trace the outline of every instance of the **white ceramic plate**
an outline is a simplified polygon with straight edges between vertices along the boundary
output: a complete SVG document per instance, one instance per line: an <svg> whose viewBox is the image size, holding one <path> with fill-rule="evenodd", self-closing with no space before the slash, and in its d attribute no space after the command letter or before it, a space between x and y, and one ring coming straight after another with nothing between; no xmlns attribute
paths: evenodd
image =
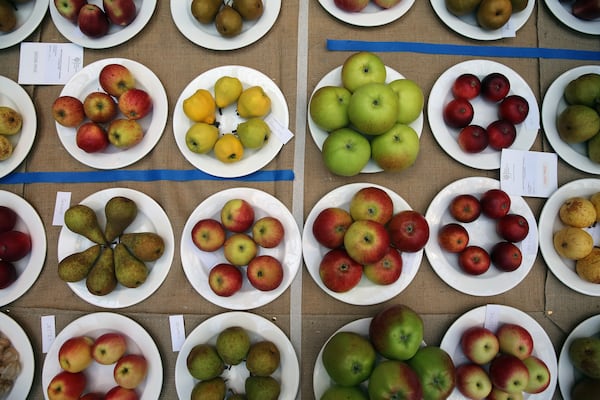
<svg viewBox="0 0 600 400"><path fill-rule="evenodd" d="M215 345L219 333L227 327L240 326L248 332L252 344L261 340L269 340L276 345L280 353L280 367L271 375L281 383L280 399L295 399L298 390L300 377L298 360L294 349L288 338L282 330L270 321L260 316L248 312L232 311L213 316L198 325L187 337L177 357L175 369L175 380L177 392L180 399L189 399L194 386L198 381L189 374L186 364L186 360L189 353L194 346L204 343ZM238 393L244 393L244 381L249 374L245 366L245 361L225 370L221 376L225 378L227 387Z"/></svg>
<svg viewBox="0 0 600 400"><path fill-rule="evenodd" d="M428 108L428 117L432 132L440 145L451 157L467 166L478 169L490 170L500 168L501 152L488 147L480 153L470 154L463 151L458 145L457 137L460 130L448 127L443 120L443 110L446 104L452 100L451 88L456 78L464 73L472 73L482 79L488 74L494 72L502 73L508 78L511 85L509 94L517 94L525 98L529 104L529 113L525 121L516 125L517 135L515 141L509 148L520 150L529 150L534 142L540 127L539 107L535 95L525 80L513 70L503 64L493 61L480 59L461 62L448 69L436 80L429 95ZM472 123L486 127L493 121L498 119L497 114L498 105L485 101L479 96L470 101L474 109L474 117Z"/></svg>
<svg viewBox="0 0 600 400"><path fill-rule="evenodd" d="M302 259L301 240L298 226L287 207L272 195L256 189L248 188L233 188L218 192L210 196L197 206L188 219L183 229L181 241L181 259L183 268L188 280L197 292L207 300L219 306L233 310L247 310L262 306L276 299L287 289L293 280L299 268ZM205 252L198 249L192 242L191 233L193 227L199 219L210 218L220 220L220 210L227 201L234 198L240 198L245 200L253 206L255 213L255 220L265 216L272 216L278 218L284 226L284 240L275 248L259 248L259 255L270 255L280 260L284 270L284 278L279 287L271 291L261 292L254 288L244 276L242 288L232 296L224 297L216 295L209 286L208 277L211 267L225 260L222 249L214 252Z"/></svg>
<svg viewBox="0 0 600 400"><path fill-rule="evenodd" d="M582 179L573 181L563 185L552 194L545 203L540 215L538 227L540 234L540 247L541 253L548 266L555 276L567 286L576 291L591 296L600 296L600 285L588 282L579 277L575 271L575 261L564 258L559 255L554 248L553 241L553 233L565 226L560 220L558 215L561 205L569 198L577 196L588 197L595 193L600 191L600 179ZM596 246L600 245L600 226L596 225L585 229L592 235Z"/></svg>
<svg viewBox="0 0 600 400"><path fill-rule="evenodd" d="M430 0L433 8L438 16L449 28L462 35L473 39L482 40L495 40L504 38L514 36L519 29L526 23L533 11L535 4L535 0L530 0L524 10L513 14L510 18L506 25L498 29L492 30L487 30L479 26L476 19L475 13L460 17L451 14L447 9L445 4L445 0Z"/></svg>
<svg viewBox="0 0 600 400"><path fill-rule="evenodd" d="M174 236L171 224L165 212L155 200L143 193L128 188L113 188L99 191L84 199L79 203L89 206L95 211L101 227L105 226L106 218L104 214L104 207L107 201L116 196L124 196L136 202L138 209L136 218L125 232L154 232L161 236L165 245L164 253L157 261L145 263L150 270L146 281L139 288L127 288L119 284L112 293L102 296L92 295L86 287L85 280L68 284L72 291L81 298L91 304L106 308L119 308L131 306L144 300L154 293L162 284L170 269L174 254ZM95 244L86 238L69 230L65 225L59 234L58 245L58 261L73 253L85 250Z"/></svg>
<svg viewBox="0 0 600 400"><path fill-rule="evenodd" d="M340 207L347 210L353 195L363 187L374 186L384 190L391 196L394 206L394 213L404 210L411 209L410 205L398 194L385 187L369 183L355 183L339 187L329 192L316 203L306 218L303 232L302 243L304 260L309 273L317 285L328 294L340 301L355 305L371 305L380 303L390 299L402 292L412 281L416 275L420 266L423 254L423 250L414 253L406 252L401 253L403 264L402 273L397 281L389 285L377 285L371 282L364 276L356 287L347 292L339 293L330 290L323 283L319 275L319 266L323 257L330 249L320 245L316 240L311 232L314 221L322 210L329 207Z"/></svg>
<svg viewBox="0 0 600 400"><path fill-rule="evenodd" d="M83 47L93 49L103 49L113 47L121 44L132 38L142 30L149 21L153 14L158 0L134 0L137 11L137 15L133 22L126 27L122 27L110 24L109 32L103 37L95 38L89 37L82 33L78 26L60 15L57 10L53 1L50 1L50 14L55 25L61 34L70 41ZM88 0L88 3L97 5L102 9L102 0Z"/></svg>
<svg viewBox="0 0 600 400"><path fill-rule="evenodd" d="M0 76L0 105L10 107L21 114L23 121L21 131L14 135L5 136L10 140L13 145L13 152L10 158L0 162L0 177L4 177L18 167L28 154L33 144L37 131L37 122L36 111L33 103L27 92L19 85L15 82L3 76Z"/></svg>
<svg viewBox="0 0 600 400"><path fill-rule="evenodd" d="M595 315L583 321L575 327L566 339L559 354L558 369L558 384L563 400L571 400L571 391L574 384L583 377L582 373L575 369L569 357L569 349L571 345L576 338L596 336L597 338L600 333L600 315Z"/></svg>
<svg viewBox="0 0 600 400"><path fill-rule="evenodd" d="M32 385L35 368L35 360L31 343L26 333L19 324L5 313L0 313L0 331L10 339L11 343L18 352L21 365L21 371L14 384L13 388L6 398L6 400L19 400L27 398Z"/></svg>
<svg viewBox="0 0 600 400"><path fill-rule="evenodd" d="M334 4L334 0L319 0L319 2L324 9L337 19L352 25L366 27L379 26L387 24L396 20L403 16L413 5L416 0L402 0L394 6L388 9L384 9L371 2L365 8L359 12L349 12L342 10Z"/></svg>
<svg viewBox="0 0 600 400"><path fill-rule="evenodd" d="M205 48L215 50L229 50L238 49L250 45L266 35L277 20L281 7L281 0L263 0L264 11L262 16L257 21L244 21L241 33L235 37L227 38L220 35L213 24L205 24L198 22L191 13L191 0L171 0L170 3L172 19L179 30L187 39L196 44Z"/></svg>
<svg viewBox="0 0 600 400"><path fill-rule="evenodd" d="M153 107L150 113L138 121L143 128L145 133L143 140L137 145L126 150L122 150L110 145L104 151L93 153L87 153L76 145L75 137L77 129L63 126L55 122L59 138L64 147L75 159L88 166L99 169L116 169L131 165L142 158L151 151L160 139L165 128L168 115L168 102L165 89L156 75L144 65L131 60L119 58L107 58L90 64L74 75L64 87L60 95L69 95L79 98L82 102L88 94L95 91L103 91L98 81L99 74L104 66L114 63L126 66L132 73L136 80L136 87L147 91L151 96L153 103Z"/></svg>
<svg viewBox="0 0 600 400"><path fill-rule="evenodd" d="M341 74L342 66L339 66L328 73L319 81L311 95L311 101L313 95L320 87L327 86L342 86ZM322 150L323 144L328 135L328 132L322 129L315 124L309 112L308 114L308 123L310 132L314 142L320 150ZM373 173L383 171L383 169L377 165L373 159L370 159L366 166L362 169L361 173ZM391 68L386 66L386 82L390 82L397 79L402 79L405 77ZM423 126L423 111L416 120L409 124L416 132L420 138ZM309 102L309 109L310 107L310 100Z"/></svg>
<svg viewBox="0 0 600 400"><path fill-rule="evenodd" d="M596 65L588 65L574 68L563 73L552 83L546 92L542 105L542 122L545 134L552 147L559 156L566 162L575 168L585 172L596 174L600 174L600 164L591 161L587 155L587 147L585 143L575 144L568 144L562 140L557 130L556 124L558 116L567 106L564 96L564 91L569 82L586 73L596 73L600 74L600 66Z"/></svg>
<svg viewBox="0 0 600 400"><path fill-rule="evenodd" d="M48 399L46 389L52 378L62 370L58 361L58 352L63 343L70 338L83 335L89 336L94 339L107 332L119 332L125 335L127 339L127 354L142 354L148 362L148 371L145 379L136 390L141 400L151 400L158 399L162 390L163 374L163 369L161 356L153 339L143 327L133 320L120 314L105 312L98 312L85 315L71 322L57 335L45 357L42 372L42 385L45 399ZM113 376L114 365L103 365L93 362L84 372L88 378L87 382L86 391L104 393L116 385Z"/></svg>
<svg viewBox="0 0 600 400"><path fill-rule="evenodd" d="M15 29L10 32L0 33L0 49L4 49L19 43L26 39L39 25L43 19L48 8L49 0L32 0L26 3L17 5L16 15L17 21Z"/></svg>
<svg viewBox="0 0 600 400"><path fill-rule="evenodd" d="M8 207L14 210L18 216L16 224L14 229L29 234L32 242L32 248L30 253L22 259L13 263L17 271L18 279L5 289L0 289L0 306L8 304L19 298L30 289L37 279L43 267L46 256L47 242L43 223L37 211L23 198L11 192L5 191L0 191L0 205Z"/></svg>
<svg viewBox="0 0 600 400"><path fill-rule="evenodd" d="M244 88L257 85L262 87L271 100L271 111L265 119L268 123L272 117L284 128L288 128L289 122L289 116L288 107L284 95L274 81L261 72L251 68L242 66L222 66L210 70L203 73L190 82L180 95L175 106L173 118L173 129L176 142L181 152L188 161L197 168L209 174L220 177L238 177L247 175L258 170L273 160L283 146L282 142L274 132L275 128L271 127L272 133L266 144L258 150L245 149L242 159L235 163L227 164L220 161L215 157L213 152L206 154L198 154L189 150L185 142L186 132L193 123L183 112L183 101L195 93L195 91L201 88L208 90L214 95L214 84L221 76L230 76L237 77L242 83ZM243 119L237 115L235 103L217 112L216 119L219 123L219 130L221 134L232 132Z"/></svg>
<svg viewBox="0 0 600 400"><path fill-rule="evenodd" d="M567 2L563 3L558 0L545 0L546 5L555 17L571 29L584 33L594 35L600 35L600 19L588 21L575 17L571 12L571 8L572 2Z"/></svg>
<svg viewBox="0 0 600 400"><path fill-rule="evenodd" d="M429 240L425 248L426 255L434 270L442 280L455 289L464 293L477 296L491 296L506 292L520 283L527 275L533 266L536 258L538 247L538 240L537 223L534 215L530 208L523 198L519 196L510 196L511 200L510 212L524 216L529 224L529 234L523 241L515 244L520 248L523 257L521 266L517 270L510 272L501 271L492 264L487 272L478 276L470 275L462 271L458 265L458 255L443 251L435 238L440 228L444 225L451 222L458 222L449 214L448 207L452 199L459 194L471 194L478 198L487 190L500 188L499 181L491 178L479 177L468 177L449 184L436 195L430 204L426 213L426 218L430 225L430 229L433 240ZM482 215L477 220L470 223L460 223L469 231L470 244L481 246L489 252L494 244L502 240L495 230L495 221Z"/></svg>
<svg viewBox="0 0 600 400"><path fill-rule="evenodd" d="M525 400L552 400L557 383L558 375L556 354L552 343L546 332L537 321L521 310L503 305L492 304L478 307L467 312L458 318L450 327L440 343L440 347L450 354L456 366L467 361L460 347L460 339L464 331L471 326L485 326L494 332L502 323L512 323L520 325L529 331L534 340L533 355L543 360L549 368L551 376L551 381L547 389L538 394L531 394L523 393ZM448 400L461 400L465 398L455 389Z"/></svg>

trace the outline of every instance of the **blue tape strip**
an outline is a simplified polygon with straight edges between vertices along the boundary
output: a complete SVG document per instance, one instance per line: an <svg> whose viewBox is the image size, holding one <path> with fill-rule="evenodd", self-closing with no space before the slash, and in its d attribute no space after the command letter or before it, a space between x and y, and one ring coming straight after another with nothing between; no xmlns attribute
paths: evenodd
<svg viewBox="0 0 600 400"><path fill-rule="evenodd" d="M344 40L327 39L327 49L333 51L361 51L384 52L410 52L432 54L496 57L529 58L563 59L596 61L600 60L600 51L593 51L547 48L508 47L502 46L478 46L405 42L375 42Z"/></svg>
<svg viewBox="0 0 600 400"><path fill-rule="evenodd" d="M291 170L277 170L259 171L242 177L232 178L226 178L216 177L198 170L170 170L160 169L158 170L123 170L72 172L16 172L8 175L0 179L0 184L58 183L108 182L123 181L157 181L161 180L176 181L213 180L264 181L290 181L294 180L294 172Z"/></svg>

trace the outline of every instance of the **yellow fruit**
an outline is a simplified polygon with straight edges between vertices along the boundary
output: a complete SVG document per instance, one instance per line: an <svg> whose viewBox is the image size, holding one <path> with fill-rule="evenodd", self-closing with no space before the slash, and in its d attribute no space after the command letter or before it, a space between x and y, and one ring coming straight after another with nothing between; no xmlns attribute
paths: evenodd
<svg viewBox="0 0 600 400"><path fill-rule="evenodd" d="M8 159L12 155L13 149L12 143L11 143L9 139L2 135L0 135L0 161L2 161Z"/></svg>
<svg viewBox="0 0 600 400"><path fill-rule="evenodd" d="M583 258L590 254L594 246L593 239L591 235L586 231L580 228L572 227L565 227L554 233L553 242L554 247L558 254L563 257L574 260L578 260Z"/></svg>
<svg viewBox="0 0 600 400"><path fill-rule="evenodd" d="M227 76L223 76L216 81L214 89L215 96L215 100L217 107L222 108L226 107L233 103L237 101L239 97L243 90L242 82L236 77Z"/></svg>
<svg viewBox="0 0 600 400"><path fill-rule="evenodd" d="M583 258L576 261L576 273L583 279L589 282L594 283L600 283L600 248L594 247L590 254Z"/></svg>
<svg viewBox="0 0 600 400"><path fill-rule="evenodd" d="M205 89L198 89L195 93L183 101L183 110L186 116L191 120L195 122L204 122L210 124L214 123L215 119L216 103L211 93Z"/></svg>
<svg viewBox="0 0 600 400"><path fill-rule="evenodd" d="M573 197L566 200L561 206L559 210L559 217L562 222L567 225L580 228L588 227L596 222L596 209L593 203L588 199L581 197Z"/></svg>
<svg viewBox="0 0 600 400"><path fill-rule="evenodd" d="M271 111L271 101L269 97L265 92L261 86L253 86L244 90L240 95L237 102L237 106L238 114L243 118L264 117Z"/></svg>
<svg viewBox="0 0 600 400"><path fill-rule="evenodd" d="M233 134L229 133L221 136L216 142L214 146L214 152L217 159L225 163L231 163L239 161L243 157L244 149L242 144L238 137Z"/></svg>
<svg viewBox="0 0 600 400"><path fill-rule="evenodd" d="M219 131L217 127L203 122L198 122L193 124L192 124L186 133L185 140L187 147L193 152L203 154L210 152L213 148L219 136Z"/></svg>

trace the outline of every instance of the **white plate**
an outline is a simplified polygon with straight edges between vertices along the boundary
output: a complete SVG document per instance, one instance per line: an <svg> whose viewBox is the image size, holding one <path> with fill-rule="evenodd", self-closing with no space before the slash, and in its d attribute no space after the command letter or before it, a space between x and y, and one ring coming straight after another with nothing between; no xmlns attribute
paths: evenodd
<svg viewBox="0 0 600 400"><path fill-rule="evenodd" d="M298 359L291 342L282 330L270 321L262 317L248 312L232 311L213 316L198 325L187 337L177 356L175 371L175 380L177 392L180 399L190 398L191 391L198 381L189 374L186 364L186 360L189 353L194 346L203 343L216 344L216 340L220 332L228 327L239 326L245 329L248 333L252 344L261 340L269 340L276 345L280 353L280 367L271 375L281 383L280 399L295 399L298 390L300 376ZM244 379L249 375L244 362L225 370L221 376L226 379L227 387L233 389L237 393L244 393Z"/></svg>
<svg viewBox="0 0 600 400"><path fill-rule="evenodd" d="M372 186L385 190L391 196L394 206L394 214L400 211L411 209L410 205L398 194L385 187L369 183L355 183L339 187L329 192L315 204L306 219L303 232L302 243L304 260L309 273L317 285L328 294L336 299L349 304L358 305L373 305L389 300L403 291L412 281L416 275L420 266L423 254L423 250L416 252L401 252L403 262L402 273L397 281L389 285L378 285L370 282L364 275L357 286L347 292L339 293L330 290L324 285L319 275L319 266L323 256L330 250L317 242L312 232L314 221L322 210L329 207L340 207L347 210L353 195L362 188Z"/></svg>
<svg viewBox="0 0 600 400"><path fill-rule="evenodd" d="M328 73L319 81L311 95L311 101L313 95L320 87L327 86L342 86L341 74L342 66L339 66ZM308 114L308 123L310 132L314 142L320 150L322 150L323 144L328 135L328 132L322 129L315 124L309 112ZM366 166L360 171L363 173L373 173L383 171L383 169L377 165L373 159L370 159ZM391 68L386 66L386 82L388 83L398 79L404 79L405 77ZM409 124L416 132L420 138L423 126L423 113L422 111L416 120ZM309 109L310 107L310 100L309 102Z"/></svg>
<svg viewBox="0 0 600 400"><path fill-rule="evenodd" d="M81 298L91 304L106 308L119 308L131 306L144 300L154 293L162 284L170 269L174 254L174 236L171 224L165 212L157 202L145 194L131 189L123 188L113 188L99 191L84 199L79 203L91 207L96 213L100 226L104 228L106 220L104 209L106 202L115 196L124 196L136 202L138 209L137 217L124 232L154 232L162 237L165 247L163 255L155 262L145 262L150 271L147 279L139 288L126 288L119 284L112 293L102 296L92 295L86 287L85 280L68 284L72 291ZM58 242L58 257L59 261L71 254L82 251L94 245L90 240L69 230L65 225L60 232Z"/></svg>
<svg viewBox="0 0 600 400"><path fill-rule="evenodd" d="M575 17L571 12L571 8L572 2L562 2L558 0L545 0L545 3L555 17L571 29L584 33L594 35L600 35L600 19L588 21Z"/></svg>
<svg viewBox="0 0 600 400"><path fill-rule="evenodd" d="M95 91L103 91L98 81L99 74L103 67L112 63L125 65L136 79L136 87L147 91L151 96L153 103L153 107L150 113L138 121L143 128L145 133L142 141L135 146L126 150L122 150L110 145L104 151L93 153L87 153L76 145L75 137L77 128L71 128L55 123L59 138L64 147L75 159L88 166L99 169L118 169L132 164L141 159L152 150L162 136L168 116L168 102L166 92L158 77L147 67L135 61L119 58L107 58L88 65L71 78L59 95L68 95L76 97L83 101L88 94Z"/></svg>
<svg viewBox="0 0 600 400"><path fill-rule="evenodd" d="M134 0L137 11L137 15L133 22L127 26L123 27L111 24L108 32L105 36L97 38L89 37L82 33L78 26L65 18L58 13L53 1L50 1L50 14L55 25L61 34L70 41L83 47L93 49L104 49L119 45L134 37L137 34L146 26L153 14L158 0ZM88 3L97 5L102 9L102 0L88 0Z"/></svg>
<svg viewBox="0 0 600 400"><path fill-rule="evenodd" d="M582 373L575 369L569 357L569 349L571 345L576 338L596 336L597 338L600 333L600 315L595 315L583 321L575 327L566 339L559 354L558 369L558 384L563 400L571 400L571 391L573 386L579 379L583 377Z"/></svg>
<svg viewBox="0 0 600 400"><path fill-rule="evenodd" d="M13 388L5 400L19 400L27 398L32 385L35 368L35 360L31 343L26 333L19 324L5 313L0 313L0 331L10 339L12 345L18 352L21 365L21 371L14 384Z"/></svg>
<svg viewBox="0 0 600 400"><path fill-rule="evenodd" d="M26 3L17 5L16 15L17 21L15 29L10 32L4 33L0 33L0 49L4 49L19 43L26 39L39 25L43 19L48 8L49 0L33 0Z"/></svg>
<svg viewBox="0 0 600 400"><path fill-rule="evenodd" d="M600 174L600 163L596 163L590 160L587 154L587 148L586 143L573 144L569 144L562 140L557 130L556 124L558 115L568 106L564 98L564 91L569 82L586 73L596 73L600 74L600 66L596 65L588 65L574 68L562 73L550 86L546 92L542 105L542 122L545 134L552 147L559 156L566 162L575 168L585 172L596 174Z"/></svg>
<svg viewBox="0 0 600 400"><path fill-rule="evenodd" d="M268 123L270 118L275 118L280 125L288 129L289 121L288 107L284 95L274 81L261 72L251 68L242 66L222 66L204 72L189 83L180 95L175 106L173 118L173 129L176 142L181 152L188 161L197 168L209 174L220 177L238 177L247 175L258 170L273 160L284 145L275 133L275 128L271 127L273 132L265 145L258 150L244 149L243 158L238 162L227 164L220 161L215 157L213 152L206 154L198 154L190 151L185 142L186 132L193 123L183 112L183 101L195 93L195 91L202 88L208 90L214 95L214 84L221 76L231 76L236 77L242 82L244 89L256 85L262 87L271 100L271 111L265 119ZM238 123L245 120L237 115L235 104L222 109L220 115L218 109L216 119L219 123L219 130L222 135L236 129Z"/></svg>
<svg viewBox="0 0 600 400"><path fill-rule="evenodd" d="M460 130L448 127L443 120L443 110L446 104L453 98L451 88L456 78L464 73L472 73L482 79L489 73L498 72L503 74L509 79L511 87L508 95L516 94L525 98L529 104L529 113L525 121L516 125L517 135L515 141L509 148L520 150L529 150L534 142L540 127L539 107L535 95L525 80L513 70L503 64L493 61L480 59L461 62L448 69L436 80L429 95L428 110L428 117L432 132L440 145L449 155L458 161L472 168L490 170L500 168L501 152L488 147L480 153L472 154L464 152L458 145L457 137ZM486 127L497 118L498 105L484 100L479 96L470 101L474 109L474 117L472 123Z"/></svg>
<svg viewBox="0 0 600 400"><path fill-rule="evenodd" d="M0 105L10 107L21 114L23 120L21 131L14 135L5 136L10 140L13 145L13 152L10 158L0 162L0 178L8 174L18 167L28 154L33 144L37 130L37 122L36 111L33 103L27 92L19 85L15 82L3 76L0 76Z"/></svg>
<svg viewBox="0 0 600 400"><path fill-rule="evenodd" d="M536 258L538 247L538 240L537 223L534 215L530 208L523 198L519 196L510 196L511 202L510 212L524 216L529 224L529 234L522 242L515 243L522 253L522 264L517 270L510 272L501 271L492 264L487 272L478 276L470 275L462 271L458 265L458 255L450 253L441 249L437 240L437 233L442 226L451 222L458 222L449 214L448 207L452 199L458 194L471 194L478 198L487 190L500 188L499 180L482 177L468 177L449 184L436 195L430 204L426 213L426 218L430 225L431 235L434 240L429 240L425 248L426 255L434 270L442 280L455 289L464 293L476 296L491 296L506 292L520 283L527 275L533 266ZM470 223L460 223L469 231L470 240L469 244L479 245L489 252L494 244L502 240L495 230L495 221L482 215L477 220Z"/></svg>
<svg viewBox="0 0 600 400"><path fill-rule="evenodd" d="M388 9L384 9L371 2L365 8L359 12L348 12L341 9L335 5L334 0L318 0L322 7L333 16L338 19L349 24L357 26L368 27L379 26L387 24L396 20L403 16L414 4L415 0L402 0L394 6Z"/></svg>
<svg viewBox="0 0 600 400"><path fill-rule="evenodd" d="M247 310L262 306L276 299L287 289L293 280L299 268L302 258L300 232L297 224L287 207L276 198L269 194L260 190L249 188L233 188L218 192L210 196L197 206L187 220L182 233L181 244L181 259L183 268L188 280L197 292L207 300L219 306L233 310ZM225 260L222 249L214 252L205 252L198 249L193 243L191 237L191 231L196 222L205 218L212 218L220 221L220 210L227 201L236 198L245 199L255 210L255 220L265 216L272 216L278 218L284 226L284 240L276 248L259 248L259 254L271 255L280 261L284 269L284 278L279 287L271 291L261 292L254 288L244 275L243 284L240 290L232 296L224 297L216 295L209 286L208 277L211 267Z"/></svg>
<svg viewBox="0 0 600 400"><path fill-rule="evenodd" d="M83 335L89 336L95 339L106 332L119 332L125 335L127 340L127 354L142 354L148 362L147 376L136 390L141 400L158 399L162 390L163 374L162 359L155 342L145 329L135 321L125 316L119 314L106 312L99 312L85 315L71 322L57 335L45 357L42 372L42 386L45 398L48 399L46 389L52 378L63 370L58 363L58 352L63 343L70 338ZM86 392L106 392L116 385L112 373L115 365L103 365L93 362L84 372L87 378Z"/></svg>
<svg viewBox="0 0 600 400"><path fill-rule="evenodd" d="M543 392L536 394L523 393L525 400L552 400L557 383L558 375L556 354L552 342L545 331L537 321L521 310L509 306L492 304L478 307L467 312L458 318L450 327L440 343L440 347L450 354L456 366L467 361L460 347L460 339L464 331L471 326L485 326L494 331L503 323L512 323L520 325L529 331L534 340L534 346L532 354L544 361L549 368L551 379L549 386ZM453 400L461 400L465 398L455 389L448 399Z"/></svg>
<svg viewBox="0 0 600 400"><path fill-rule="evenodd" d="M281 0L263 0L263 14L257 21L244 21L241 33L235 37L227 38L220 35L213 24L205 24L198 22L191 13L191 0L171 0L170 3L172 19L179 30L187 39L196 44L205 48L215 50L229 50L238 49L249 45L257 41L265 35L271 28L277 20L281 7Z"/></svg>
<svg viewBox="0 0 600 400"><path fill-rule="evenodd" d="M573 181L563 185L552 194L545 203L540 215L538 227L540 234L540 247L541 253L549 268L557 278L570 288L580 293L592 296L600 296L600 285L588 282L579 277L575 271L575 261L564 258L559 255L554 248L553 241L553 233L565 226L560 220L558 215L561 205L569 198L577 196L589 197L596 192L600 192L600 179L582 179ZM592 235L596 246L600 245L600 226L596 225L585 229Z"/></svg>
<svg viewBox="0 0 600 400"><path fill-rule="evenodd" d="M14 229L29 234L31 239L32 248L29 254L22 259L12 263L17 271L18 279L5 289L0 289L0 306L8 304L19 298L30 289L37 279L43 267L46 256L47 242L43 223L37 211L23 198L11 192L1 190L0 193L0 205L6 206L14 210L18 216L16 224Z"/></svg>
<svg viewBox="0 0 600 400"><path fill-rule="evenodd" d="M449 28L462 35L473 39L482 40L495 40L513 36L527 21L532 13L535 5L535 0L530 0L524 10L513 14L510 18L506 25L498 29L492 30L485 29L479 26L477 22L475 13L460 17L451 14L446 7L445 0L430 0L433 8L438 16Z"/></svg>

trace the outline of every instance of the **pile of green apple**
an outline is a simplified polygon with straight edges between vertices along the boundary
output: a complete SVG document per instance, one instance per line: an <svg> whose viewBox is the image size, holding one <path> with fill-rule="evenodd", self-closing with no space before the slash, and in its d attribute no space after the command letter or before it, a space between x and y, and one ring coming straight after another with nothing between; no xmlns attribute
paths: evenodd
<svg viewBox="0 0 600 400"><path fill-rule="evenodd" d="M330 338L322 349L321 360L330 380L330 385L321 396L320 400L344 399L363 400L405 399L410 400L440 400L448 398L455 387L455 368L453 360L447 352L438 346L423 345L424 324L419 314L410 307L400 304L395 304L382 309L369 321L368 334L341 329Z"/></svg>
<svg viewBox="0 0 600 400"><path fill-rule="evenodd" d="M370 52L359 52L351 55L344 62L341 69L341 85L327 85L317 88L310 99L309 114L315 124L328 133L322 148L322 158L327 168L336 175L347 176L357 176L372 158L383 171L401 171L413 165L418 155L420 146L419 135L409 124L420 116L424 106L424 96L420 87L410 79L396 79L388 83L386 66L378 55Z"/></svg>
<svg viewBox="0 0 600 400"><path fill-rule="evenodd" d="M68 338L60 347L58 353L58 362L62 370L53 377L47 387L46 392L49 400L80 399L92 400L97 399L113 400L122 399L135 400L141 398L137 392L146 378L149 366L147 360L143 354L133 353L128 352L128 339L124 334L118 331L109 331L94 338L88 335L81 335ZM89 390L90 379L99 379L97 375L111 372L116 384L103 393ZM86 374L87 369L94 366L93 374Z"/></svg>
<svg viewBox="0 0 600 400"><path fill-rule="evenodd" d="M208 278L210 287L216 295L227 297L232 296L242 288L244 274L252 286L261 291L271 291L279 287L283 280L285 272L280 260L270 254L259 254L260 249L274 249L284 240L285 230L280 220L272 216L267 215L257 219L253 205L244 199L234 198L225 202L220 211L220 219L210 217L201 219L195 223L191 231L191 239L198 249L205 252L213 252L222 251L225 260L211 267ZM245 274L241 273L245 266Z"/></svg>

